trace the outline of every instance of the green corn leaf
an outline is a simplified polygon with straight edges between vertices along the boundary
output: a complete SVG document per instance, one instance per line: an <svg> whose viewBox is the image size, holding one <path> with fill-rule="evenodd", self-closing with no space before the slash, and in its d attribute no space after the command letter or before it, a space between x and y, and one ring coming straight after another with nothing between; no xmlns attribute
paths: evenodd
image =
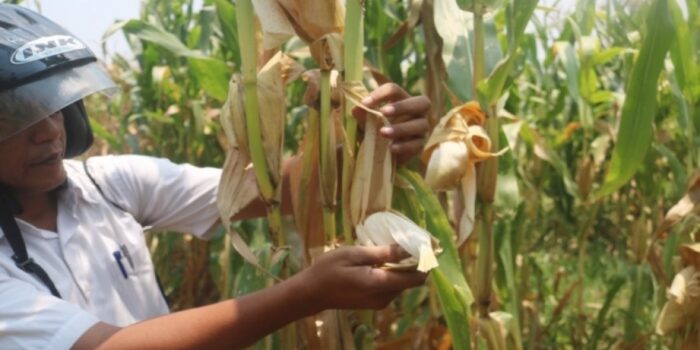
<svg viewBox="0 0 700 350"><path fill-rule="evenodd" d="M587 348L591 350L600 348L597 346L608 326L606 322L608 319L608 314L612 306L612 303L619 292L627 280L624 276L618 275L608 283L609 287L602 307L598 313L595 323L593 325L593 332Z"/></svg>
<svg viewBox="0 0 700 350"><path fill-rule="evenodd" d="M605 196L614 192L630 180L642 163L652 140L652 128L657 106L657 84L665 58L674 37L674 29L671 20L667 0L657 0L650 9L647 22L647 32L638 57L633 67L630 79L627 85L625 102L623 106L620 127L618 133L618 141L615 147L612 160L602 188L597 192L596 197Z"/></svg>
<svg viewBox="0 0 700 350"><path fill-rule="evenodd" d="M472 82L472 45L470 41L470 37L469 28L473 28L473 17L470 13L460 10L460 7L453 1L436 1L434 4L434 19L436 29L443 41L442 57L447 71L447 84L454 94L463 101L468 101L472 95L472 85L466 82Z"/></svg>
<svg viewBox="0 0 700 350"><path fill-rule="evenodd" d="M469 317L468 307L473 303L474 298L461 270L461 264L454 238L454 233L447 217L434 194L428 187L418 173L403 168L398 171L399 177L407 182L415 189L418 200L425 210L425 215L428 231L439 240L443 251L438 257L439 266L431 272L435 284L438 292L438 296L443 307L443 312L454 341L455 349L469 349L468 315Z"/></svg>
<svg viewBox="0 0 700 350"><path fill-rule="evenodd" d="M511 53L518 46L523 35L526 27L530 20L539 1L540 0L518 0L513 2L509 5L512 10L512 15L510 23L512 24L508 29L509 36L511 40L512 45L510 49Z"/></svg>
<svg viewBox="0 0 700 350"><path fill-rule="evenodd" d="M197 58L203 59L208 58L202 52L195 50L189 48L184 44L174 35L161 28L141 20L130 20L115 24L111 30L118 30L121 26L121 30L125 33L131 34L136 36L142 40L155 44L169 51L178 56Z"/></svg>
<svg viewBox="0 0 700 350"><path fill-rule="evenodd" d="M512 39L512 44L509 49L509 54L497 64L490 76L479 84L479 95L481 100L491 105L496 103L502 94L507 79L511 73L515 62L521 51L517 49L522 38L525 28L531 17L539 0L526 0L524 1L518 1L517 6L514 6L512 20L513 25L510 29L509 35Z"/></svg>
<svg viewBox="0 0 700 350"><path fill-rule="evenodd" d="M675 76L680 86L681 90L685 90L690 84L697 83L697 65L695 61L694 44L692 40L675 40L670 48L671 58L673 62ZM691 38L690 29L687 22L684 20L679 7L675 0L669 2L670 10L677 38Z"/></svg>
<svg viewBox="0 0 700 350"><path fill-rule="evenodd" d="M226 63L217 59L210 59L188 58L188 64L192 74L199 84L202 89L209 95L222 103L226 100L228 93L229 78L232 73L232 69L226 65Z"/></svg>

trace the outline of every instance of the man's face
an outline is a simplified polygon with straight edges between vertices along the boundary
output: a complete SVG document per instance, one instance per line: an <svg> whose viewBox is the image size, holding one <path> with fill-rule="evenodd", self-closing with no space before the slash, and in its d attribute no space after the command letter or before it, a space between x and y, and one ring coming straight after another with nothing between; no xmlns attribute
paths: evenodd
<svg viewBox="0 0 700 350"><path fill-rule="evenodd" d="M64 155L66 143L62 112L57 112L15 135L5 140L0 142L0 183L12 188L18 193L34 193L47 192L62 184L67 177L62 163Z"/></svg>

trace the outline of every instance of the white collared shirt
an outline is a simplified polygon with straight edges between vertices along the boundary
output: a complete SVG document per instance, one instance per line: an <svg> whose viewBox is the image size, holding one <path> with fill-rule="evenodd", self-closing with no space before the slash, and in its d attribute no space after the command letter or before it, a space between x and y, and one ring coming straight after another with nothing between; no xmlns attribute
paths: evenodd
<svg viewBox="0 0 700 350"><path fill-rule="evenodd" d="M198 168L188 165L175 165L167 160L141 156L130 155L97 157L89 159L87 163L91 173L108 198L124 210L119 209L106 201L86 175L81 162L69 160L64 161L69 185L58 195L58 233L39 229L21 220L17 220L29 254L48 274L56 286L62 298L55 298L38 278L19 269L11 258L12 251L6 238L0 229L0 349L68 349L88 329L99 321L119 326L125 326L169 312L155 279L154 269L144 237L143 227L151 226L156 230L170 230L189 233L204 238L218 217L215 201L221 170L210 168Z"/></svg>

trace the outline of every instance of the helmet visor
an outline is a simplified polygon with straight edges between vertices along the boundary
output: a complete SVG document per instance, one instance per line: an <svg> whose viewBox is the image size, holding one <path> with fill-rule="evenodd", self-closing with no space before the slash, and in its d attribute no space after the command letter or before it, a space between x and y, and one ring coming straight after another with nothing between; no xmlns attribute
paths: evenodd
<svg viewBox="0 0 700 350"><path fill-rule="evenodd" d="M55 73L45 78L25 84L13 89L0 92L0 142L16 134L37 122L81 99L96 92L101 92L110 95L116 92L116 87L112 80L96 62Z"/></svg>

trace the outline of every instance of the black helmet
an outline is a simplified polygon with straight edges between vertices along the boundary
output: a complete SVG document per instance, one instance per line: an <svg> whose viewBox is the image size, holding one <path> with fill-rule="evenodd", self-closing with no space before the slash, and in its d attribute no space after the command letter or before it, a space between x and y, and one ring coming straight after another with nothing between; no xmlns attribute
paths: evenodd
<svg viewBox="0 0 700 350"><path fill-rule="evenodd" d="M12 136L39 121L58 111L63 111L66 133L66 158L81 154L91 145L93 138L82 99L87 96L98 91L110 93L116 90L113 82L100 66L93 52L81 41L57 24L41 15L20 6L0 4L0 141Z"/></svg>

